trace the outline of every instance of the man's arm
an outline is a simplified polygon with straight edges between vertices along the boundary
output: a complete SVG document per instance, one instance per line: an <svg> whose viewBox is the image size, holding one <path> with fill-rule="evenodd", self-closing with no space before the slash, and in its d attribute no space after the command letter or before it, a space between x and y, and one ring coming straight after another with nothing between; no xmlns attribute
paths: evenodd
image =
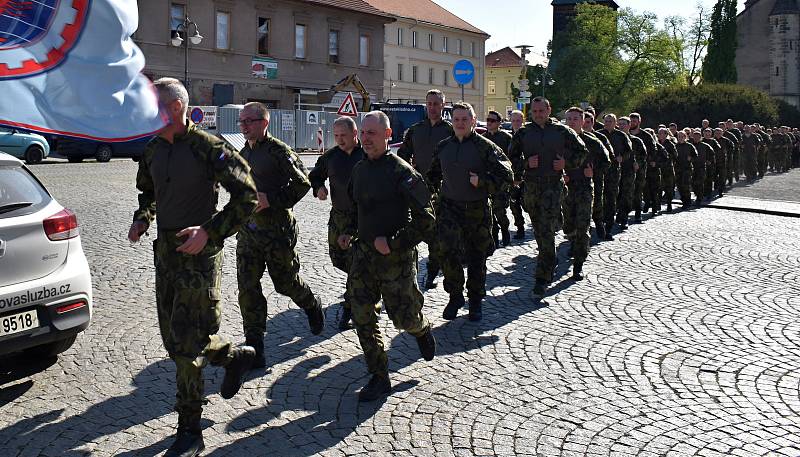
<svg viewBox="0 0 800 457"><path fill-rule="evenodd" d="M387 241L391 250L404 250L413 248L421 241L433 235L435 224L435 218L430 199L430 194L424 180L420 174L412 170L400 173L397 189L409 206L411 214L411 220Z"/></svg>
<svg viewBox="0 0 800 457"><path fill-rule="evenodd" d="M565 169L573 169L581 167L586 160L589 153L585 143L583 141L577 134L575 131L567 127L563 127L562 132L565 142L565 148L567 152L565 159Z"/></svg>
<svg viewBox="0 0 800 457"><path fill-rule="evenodd" d="M288 209L291 208L305 196L311 188L311 184L308 178L302 165L297 163L300 159L295 157L293 152L286 147L274 152L276 161L281 174L288 177L288 184L280 189L266 193L270 208L271 207Z"/></svg>
<svg viewBox="0 0 800 457"><path fill-rule="evenodd" d="M412 163L412 158L414 154L413 135L414 129L414 125L406 131L406 132L402 143L397 152L398 156L403 159L410 164Z"/></svg>
<svg viewBox="0 0 800 457"><path fill-rule="evenodd" d="M318 158L313 169L309 172L308 177L311 186L313 190L313 194L316 195L319 189L324 187L325 182L328 178L328 160L332 150L327 151Z"/></svg>
<svg viewBox="0 0 800 457"><path fill-rule="evenodd" d="M438 193L440 190L443 177L443 173L439 156L441 151L447 143L447 141L440 142L435 148L430 168L426 175L427 181L430 184L430 193Z"/></svg>
<svg viewBox="0 0 800 457"><path fill-rule="evenodd" d="M524 129L520 129L512 138L508 156L511 162L514 180L516 182L521 182L524 177L524 159L522 137L520 133Z"/></svg>
<svg viewBox="0 0 800 457"><path fill-rule="evenodd" d="M153 150L148 146L145 151L138 164L138 169L136 179L136 187L140 192L138 196L139 207L134 211L133 218L133 222L142 222L145 226L145 232L155 218L156 205L153 180L149 168L149 158L153 155Z"/></svg>
<svg viewBox="0 0 800 457"><path fill-rule="evenodd" d="M510 187L513 183L513 173L510 162L499 146L487 140L483 149L486 172L478 174L478 187L485 187L490 195L495 195Z"/></svg>
<svg viewBox="0 0 800 457"><path fill-rule="evenodd" d="M237 232L241 226L247 221L257 205L256 188L247 163L238 153L223 142L219 141L211 146L209 160L213 161L214 178L230 195L230 199L223 209L201 226L207 233L210 240L216 244L222 244L223 240Z"/></svg>

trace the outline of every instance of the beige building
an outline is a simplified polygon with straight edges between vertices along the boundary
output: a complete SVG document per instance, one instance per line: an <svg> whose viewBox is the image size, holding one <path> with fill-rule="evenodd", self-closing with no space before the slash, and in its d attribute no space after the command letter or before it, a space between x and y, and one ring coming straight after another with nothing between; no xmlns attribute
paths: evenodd
<svg viewBox="0 0 800 457"><path fill-rule="evenodd" d="M736 65L739 84L751 86L765 91L774 97L782 99L800 108L800 9L798 0L746 0L744 11L737 16L737 36L738 46L736 56Z"/></svg>
<svg viewBox="0 0 800 457"><path fill-rule="evenodd" d="M194 25L188 27L188 79L191 103L198 105L217 105L261 101L274 108L293 109L299 98L302 104L318 104L316 92L330 87L348 74L358 74L375 102L382 99L384 25L395 20L361 0L257 0L249 1L219 0L139 0L139 28L133 37L146 57L145 73L152 78L168 76L184 79L185 47L170 43L176 35L186 38L182 23L187 15L194 22L203 38L199 44L192 43L191 38L195 33Z"/></svg>
<svg viewBox="0 0 800 457"><path fill-rule="evenodd" d="M453 76L453 66L458 60L467 59L474 65L475 71L472 81L464 87L464 99L473 105L479 116L484 112L484 66L485 42L489 35L456 16L430 0L366 0L370 5L392 16L397 21L385 26L384 53L385 71L383 85L383 95L385 100L391 99L398 102L424 103L426 92L433 87L444 91L448 102L462 100L461 89Z"/></svg>
<svg viewBox="0 0 800 457"><path fill-rule="evenodd" d="M487 54L485 58L486 77L485 82L485 98L486 112L493 110L498 112L506 118L512 110L517 108L512 93L512 84L516 87L522 74L522 64L521 57L509 47L504 48Z"/></svg>

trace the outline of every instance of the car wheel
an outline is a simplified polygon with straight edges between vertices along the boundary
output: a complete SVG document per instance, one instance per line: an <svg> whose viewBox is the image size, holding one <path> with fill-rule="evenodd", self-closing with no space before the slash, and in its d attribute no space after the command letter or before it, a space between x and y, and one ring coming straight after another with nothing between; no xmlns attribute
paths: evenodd
<svg viewBox="0 0 800 457"><path fill-rule="evenodd" d="M78 163L82 162L83 158L84 157L76 156L68 156L67 159L69 163Z"/></svg>
<svg viewBox="0 0 800 457"><path fill-rule="evenodd" d="M106 144L102 144L97 148L95 157L98 162L109 162L113 154L111 146Z"/></svg>
<svg viewBox="0 0 800 457"><path fill-rule="evenodd" d="M39 358L46 358L55 356L67 350L73 345L77 338L77 334L64 339L27 349L24 353Z"/></svg>
<svg viewBox="0 0 800 457"><path fill-rule="evenodd" d="M43 149L37 145L31 145L27 150L25 156L25 160L27 164L36 164L41 163L44 157Z"/></svg>

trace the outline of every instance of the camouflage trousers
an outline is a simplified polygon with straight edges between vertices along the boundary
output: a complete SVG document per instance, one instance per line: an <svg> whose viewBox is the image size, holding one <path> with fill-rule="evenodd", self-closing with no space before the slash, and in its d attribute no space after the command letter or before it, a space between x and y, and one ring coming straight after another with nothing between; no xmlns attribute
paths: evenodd
<svg viewBox="0 0 800 457"><path fill-rule="evenodd" d="M726 156L726 178L728 185L732 184L734 180L734 176L736 164L736 159L734 151L729 151Z"/></svg>
<svg viewBox="0 0 800 457"><path fill-rule="evenodd" d="M525 183L522 183L518 186L512 186L509 191L510 199L510 207L514 220L514 224L517 229L522 230L525 228L525 221L522 208Z"/></svg>
<svg viewBox="0 0 800 457"><path fill-rule="evenodd" d="M329 256L334 267L348 274L351 268L353 252L352 249L341 249L338 244L338 237L343 234L348 224L348 215L341 210L331 209L328 225L328 246ZM346 291L343 306L349 310L349 301Z"/></svg>
<svg viewBox="0 0 800 457"><path fill-rule="evenodd" d="M758 173L757 158L753 156L749 157L745 157L744 164L744 173L748 180L752 180L756 178Z"/></svg>
<svg viewBox="0 0 800 457"><path fill-rule="evenodd" d="M628 215L633 208L634 196L636 181L636 172L630 170L621 172L619 190L619 194L617 212L617 223L627 223Z"/></svg>
<svg viewBox="0 0 800 457"><path fill-rule="evenodd" d="M555 233L560 229L563 223L563 217L561 209L562 194L565 190L564 183L561 176L552 177L534 178L526 181L525 185L524 204L525 210L529 213L533 223L534 233L538 248L537 263L535 274L535 280L551 283L556 265Z"/></svg>
<svg viewBox="0 0 800 457"><path fill-rule="evenodd" d="M414 336L423 336L430 328L430 324L422 313L424 298L417 285L416 249L394 251L385 256L376 251L371 241L357 240L353 246L353 263L347 282L347 288L351 301L353 320L370 374L388 375L388 361L378 322L381 307L379 303L382 299L388 315L396 328L406 331Z"/></svg>
<svg viewBox="0 0 800 457"><path fill-rule="evenodd" d="M604 192L605 171L599 171L595 168L594 173L594 177L592 178L594 190L594 194L598 197L593 199L592 211L592 215L591 217L597 227L604 223L604 202L603 198Z"/></svg>
<svg viewBox="0 0 800 457"><path fill-rule="evenodd" d="M576 182L570 181L567 186L568 190L564 199L563 211L565 236L572 242L572 253L575 264L583 264L588 256L590 243L590 226L594 196L592 179L585 179Z"/></svg>
<svg viewBox="0 0 800 457"><path fill-rule="evenodd" d="M662 182L660 171L658 168L649 168L646 176L644 193L645 191L644 201L646 206L655 211L660 211L661 207L661 198Z"/></svg>
<svg viewBox="0 0 800 457"><path fill-rule="evenodd" d="M705 179L706 174L704 169L695 169L693 173L692 180L692 189L695 194L696 198L701 199L705 197Z"/></svg>
<svg viewBox="0 0 800 457"><path fill-rule="evenodd" d="M428 258L426 267L428 272L439 272L441 268L441 246L437 236L434 232L428 239L424 240L428 248ZM435 215L438 216L440 210L439 206L440 198L438 194L432 193L431 200Z"/></svg>
<svg viewBox="0 0 800 457"><path fill-rule="evenodd" d="M678 191L680 195L681 200L684 205L691 203L692 199L691 195L692 181L692 174L690 170L685 170L677 172L677 185Z"/></svg>
<svg viewBox="0 0 800 457"><path fill-rule="evenodd" d="M164 346L176 366L177 395L175 408L179 415L179 425L198 430L202 406L205 402L202 369L207 363L217 366L226 366L232 358L230 342L218 334L221 318L221 281L223 256L222 247L209 244L196 256L179 253L174 250L186 240L175 237L176 231L159 230L158 237L153 243L156 278L156 300L159 328Z"/></svg>
<svg viewBox="0 0 800 457"><path fill-rule="evenodd" d="M295 249L298 231L294 217L290 214L277 217L265 227L257 227L250 223L242 228L237 235L237 276L239 292L238 297L242 317L245 337L261 338L266 331L267 301L262 291L261 280L266 269L272 281L276 292L289 298L302 309L312 308L315 304L315 298L310 288L299 275L300 263Z"/></svg>
<svg viewBox="0 0 800 457"><path fill-rule="evenodd" d="M743 169L742 154L740 148L735 148L733 154L733 166L729 167L735 179L738 181L738 177L743 174Z"/></svg>
<svg viewBox="0 0 800 457"><path fill-rule="evenodd" d="M758 176L762 176L766 173L767 167L767 146L763 146L759 148L757 159L757 166Z"/></svg>
<svg viewBox="0 0 800 457"><path fill-rule="evenodd" d="M713 186L716 179L716 169L712 164L711 166L707 165L705 175L703 195L706 197L711 197L713 193Z"/></svg>
<svg viewBox="0 0 800 457"><path fill-rule="evenodd" d="M676 180L676 176L672 173L662 173L661 186L662 187L661 192L663 196L667 203L672 202L675 194Z"/></svg>
<svg viewBox="0 0 800 457"><path fill-rule="evenodd" d="M647 191L646 176L646 167L641 167L636 173L634 188L634 193L632 205L629 209L637 212L637 213L641 211L643 199Z"/></svg>
<svg viewBox="0 0 800 457"><path fill-rule="evenodd" d="M462 257L467 266L467 294L469 298L483 298L486 294L485 286L486 280L486 260L494 251L495 246L491 231L492 211L487 201L459 202L443 198L440 204L440 209L436 223L437 235L441 244L441 259L444 275L444 289L451 295L463 295L465 279L462 264Z"/></svg>
<svg viewBox="0 0 800 457"><path fill-rule="evenodd" d="M613 166L606 172L602 197L603 201L603 206L604 222L609 225L614 223L617 211L617 206L619 193L620 179L620 171L618 166L611 165Z"/></svg>
<svg viewBox="0 0 800 457"><path fill-rule="evenodd" d="M492 229L495 234L501 229L508 230L510 225L510 221L507 214L507 210L510 205L510 192L507 190L491 196L492 220Z"/></svg>
<svg viewBox="0 0 800 457"><path fill-rule="evenodd" d="M727 171L726 162L719 163L719 161L716 166L715 173L716 173L714 187L717 192L724 190L725 188L728 173Z"/></svg>

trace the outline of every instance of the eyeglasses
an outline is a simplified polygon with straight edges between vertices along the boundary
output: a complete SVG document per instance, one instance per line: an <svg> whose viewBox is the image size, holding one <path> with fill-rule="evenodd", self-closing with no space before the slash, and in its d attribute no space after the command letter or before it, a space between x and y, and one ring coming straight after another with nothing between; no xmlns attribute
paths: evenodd
<svg viewBox="0 0 800 457"><path fill-rule="evenodd" d="M496 123L501 121L499 119L487 118L486 121L488 123Z"/></svg>
<svg viewBox="0 0 800 457"><path fill-rule="evenodd" d="M240 119L238 120L238 124L242 126L248 126L257 122L265 120L264 118L257 118L255 119Z"/></svg>

